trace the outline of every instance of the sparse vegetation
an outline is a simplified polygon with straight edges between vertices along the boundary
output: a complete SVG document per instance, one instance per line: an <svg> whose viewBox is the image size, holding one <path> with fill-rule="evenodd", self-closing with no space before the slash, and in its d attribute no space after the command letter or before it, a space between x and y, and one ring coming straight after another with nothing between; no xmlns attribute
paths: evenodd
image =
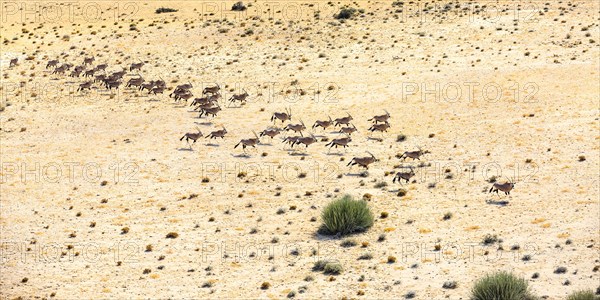
<svg viewBox="0 0 600 300"><path fill-rule="evenodd" d="M327 234L336 234L343 235L365 231L373 225L374 217L365 200L353 200L351 196L347 195L330 203L325 207L322 213L322 217L323 223L320 232Z"/></svg>
<svg viewBox="0 0 600 300"><path fill-rule="evenodd" d="M591 289L589 290L585 290L577 291L572 293L567 296L566 300L596 300L600 299L600 297L596 296L592 290Z"/></svg>
<svg viewBox="0 0 600 300"><path fill-rule="evenodd" d="M179 11L176 9L162 7L157 9L156 9L155 13L158 14L165 13L170 13Z"/></svg>
<svg viewBox="0 0 600 300"><path fill-rule="evenodd" d="M476 282L471 291L471 300L509 299L532 300L536 298L530 293L528 286L527 281L512 274L502 271L496 273L487 275Z"/></svg>

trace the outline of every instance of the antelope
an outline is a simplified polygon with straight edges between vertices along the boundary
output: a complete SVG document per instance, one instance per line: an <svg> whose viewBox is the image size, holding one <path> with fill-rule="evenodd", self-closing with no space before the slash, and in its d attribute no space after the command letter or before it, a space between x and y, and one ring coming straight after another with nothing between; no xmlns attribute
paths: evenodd
<svg viewBox="0 0 600 300"><path fill-rule="evenodd" d="M260 136L268 136L272 139L279 134L283 130L280 128L275 128L271 127L266 129L261 132L260 131Z"/></svg>
<svg viewBox="0 0 600 300"><path fill-rule="evenodd" d="M291 110L286 109L286 112L281 113L277 112L276 112L272 115L271 120L272 121L276 122L276 120L281 120L282 123L289 120L290 122L291 120L292 115L291 114Z"/></svg>
<svg viewBox="0 0 600 300"><path fill-rule="evenodd" d="M130 66L130 71L137 70L141 70L142 66L144 66L145 63L143 62L139 62L141 63L132 63Z"/></svg>
<svg viewBox="0 0 600 300"><path fill-rule="evenodd" d="M172 95L182 94L187 92L192 88L191 84L182 84L184 85L179 85L175 88L171 94L169 94L169 97L172 97Z"/></svg>
<svg viewBox="0 0 600 300"><path fill-rule="evenodd" d="M244 153L246 147L251 147L256 148L255 146L260 142L259 138L254 131L252 131L254 134L255 138L245 139L240 140L240 142L234 146L234 149L238 147L241 143Z"/></svg>
<svg viewBox="0 0 600 300"><path fill-rule="evenodd" d="M79 77L82 71L80 69L76 68L70 73L70 75L68 76L73 77Z"/></svg>
<svg viewBox="0 0 600 300"><path fill-rule="evenodd" d="M150 92L155 85L156 83L155 81L151 81L147 83L142 83L139 88L140 91L144 91L142 90L146 89Z"/></svg>
<svg viewBox="0 0 600 300"><path fill-rule="evenodd" d="M120 81L108 81L109 80L105 81L105 83L106 87L110 90L109 91L113 89L113 88L118 89L122 82Z"/></svg>
<svg viewBox="0 0 600 300"><path fill-rule="evenodd" d="M340 125L349 125L349 123L353 120L352 116L348 113L347 112L348 116L347 117L339 118L338 118L334 120L335 124L335 128L336 127Z"/></svg>
<svg viewBox="0 0 600 300"><path fill-rule="evenodd" d="M92 81L87 81L87 82L80 84L78 90L76 91L82 91L86 89L90 89L93 83Z"/></svg>
<svg viewBox="0 0 600 300"><path fill-rule="evenodd" d="M193 94L191 92L187 91L185 93L181 94L177 94L175 97L176 102L180 101L178 100L184 100L187 104L187 100L188 100L193 97Z"/></svg>
<svg viewBox="0 0 600 300"><path fill-rule="evenodd" d="M197 133L185 133L183 137L180 138L180 142L181 141L185 138L191 150L192 146L189 144L189 140L192 140L194 144L198 139L202 137L203 135L201 131L198 127L196 127L198 131Z"/></svg>
<svg viewBox="0 0 600 300"><path fill-rule="evenodd" d="M243 89L244 93L242 94L236 94L232 95L229 99L230 102L240 101L240 102L244 103L246 102L246 98L250 95L244 90Z"/></svg>
<svg viewBox="0 0 600 300"><path fill-rule="evenodd" d="M397 172L393 179L393 183L397 182L395 181L397 180L400 184L401 182L401 180L406 180L406 182L407 184L414 175L415 177L415 173L414 170L411 165L410 168L410 172Z"/></svg>
<svg viewBox="0 0 600 300"><path fill-rule="evenodd" d="M419 148L419 150L415 151L408 151L404 152L400 157L397 158L405 160L408 157L414 159L412 160L418 159L416 160L420 160L420 156L431 152L427 150L423 150Z"/></svg>
<svg viewBox="0 0 600 300"><path fill-rule="evenodd" d="M376 123L371 126L368 130L372 132L377 131L383 132L387 132L387 129L390 128L390 124L386 122L385 123L379 124Z"/></svg>
<svg viewBox="0 0 600 300"><path fill-rule="evenodd" d="M215 94L219 92L220 91L220 87L217 82L216 84L215 82L216 86L212 87L207 87L203 89L203 94L212 93L210 94Z"/></svg>
<svg viewBox="0 0 600 300"><path fill-rule="evenodd" d="M345 148L348 147L348 143L352 141L351 137L348 136L343 138L333 139L332 141L325 145L326 146L330 146L330 149L335 146L336 149L339 145L340 146Z"/></svg>
<svg viewBox="0 0 600 300"><path fill-rule="evenodd" d="M99 64L101 65L97 65L94 69L97 71L105 71L106 67L107 69L107 64Z"/></svg>
<svg viewBox="0 0 600 300"><path fill-rule="evenodd" d="M311 134L311 137L300 137L294 140L292 143L291 147L292 147L296 144L303 144L307 147L306 148L310 145L316 142L317 142L317 140L313 134Z"/></svg>
<svg viewBox="0 0 600 300"><path fill-rule="evenodd" d="M317 127L321 127L325 130L334 123L330 116L328 116L329 120L327 121L319 121L318 119L312 127L312 129L315 129Z"/></svg>
<svg viewBox="0 0 600 300"><path fill-rule="evenodd" d="M95 69L91 69L84 72L84 77L93 77L95 72Z"/></svg>
<svg viewBox="0 0 600 300"><path fill-rule="evenodd" d="M227 132L226 128L223 126L221 127L224 129L220 130L214 131L208 134L205 138L209 138L211 139L215 138L220 137L223 139L225 135Z"/></svg>
<svg viewBox="0 0 600 300"><path fill-rule="evenodd" d="M59 61L57 60L51 60L47 63L46 68L47 69L51 67L56 67L58 65Z"/></svg>
<svg viewBox="0 0 600 300"><path fill-rule="evenodd" d="M509 181L501 184L499 183L494 183L492 187L490 188L489 193L496 192L498 195L498 191L501 191L505 193L505 195L510 195L510 192L513 188L514 190L515 182L512 180Z"/></svg>
<svg viewBox="0 0 600 300"><path fill-rule="evenodd" d="M190 105L190 107L193 106L208 104L210 104L209 98L207 97L203 97L201 98L194 98Z"/></svg>
<svg viewBox="0 0 600 300"><path fill-rule="evenodd" d="M11 59L9 63L9 67L11 67L16 66L18 62L18 58L13 58L15 59Z"/></svg>
<svg viewBox="0 0 600 300"><path fill-rule="evenodd" d="M127 82L126 87L129 87L134 86L139 88L142 84L144 81L144 80L141 76L137 78L132 78Z"/></svg>
<svg viewBox="0 0 600 300"><path fill-rule="evenodd" d="M289 124L283 129L287 131L291 130L295 132L296 133L298 133L299 132L303 137L302 130L305 130L306 128L302 120L299 121L302 123L298 124Z"/></svg>
<svg viewBox="0 0 600 300"><path fill-rule="evenodd" d="M93 63L95 60L96 59L92 56L93 57L85 58L84 59L84 63L83 61L84 65L85 65Z"/></svg>
<svg viewBox="0 0 600 300"><path fill-rule="evenodd" d="M389 123L387 122L390 117L390 115L388 111L384 109L384 111L387 113L382 115L377 115L370 119L367 120L370 121L374 121L376 125L379 122L385 123Z"/></svg>
<svg viewBox="0 0 600 300"><path fill-rule="evenodd" d="M165 89L165 87L163 86L155 86L157 87L152 88L150 92L149 90L149 94L151 92L156 95L156 94L161 93L159 94L163 94L163 93Z"/></svg>
<svg viewBox="0 0 600 300"><path fill-rule="evenodd" d="M102 74L95 76L94 82L95 80L95 82L102 81L106 80L106 75Z"/></svg>
<svg viewBox="0 0 600 300"><path fill-rule="evenodd" d="M205 116L212 115L214 118L218 112L221 111L221 107L220 106L216 106L214 107L202 109L200 113L199 118L201 118L203 114L207 115Z"/></svg>
<svg viewBox="0 0 600 300"><path fill-rule="evenodd" d="M371 156L361 157L355 157L346 165L349 166L358 165L365 168L366 169L368 169L368 166L373 163L379 161L373 154L368 151L366 152Z"/></svg>
<svg viewBox="0 0 600 300"><path fill-rule="evenodd" d="M116 77L120 78L119 79L123 77L125 75L126 71L124 70L116 72L115 72L110 75L110 77L118 78Z"/></svg>
<svg viewBox="0 0 600 300"><path fill-rule="evenodd" d="M67 68L65 65L61 65L61 66L54 69L52 73L53 74L64 74L66 72Z"/></svg>
<svg viewBox="0 0 600 300"><path fill-rule="evenodd" d="M342 127L339 132L342 133L344 133L350 135L355 132L358 131L356 127L352 124L352 127Z"/></svg>
<svg viewBox="0 0 600 300"><path fill-rule="evenodd" d="M288 136L283 139L283 143L286 143L289 144L292 148L294 144L296 144L299 139L303 137L301 136Z"/></svg>

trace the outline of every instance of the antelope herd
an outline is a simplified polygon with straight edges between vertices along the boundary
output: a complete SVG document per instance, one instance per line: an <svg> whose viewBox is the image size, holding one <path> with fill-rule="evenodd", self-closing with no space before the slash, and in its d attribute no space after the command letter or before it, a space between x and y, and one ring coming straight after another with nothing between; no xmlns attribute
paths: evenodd
<svg viewBox="0 0 600 300"><path fill-rule="evenodd" d="M77 92L84 92L93 88L104 88L110 92L114 89L120 89L126 75L131 77L125 82L125 87L149 94L163 94L168 88L166 83L162 78L155 80L146 81L139 73L132 74L127 72L140 72L146 63L142 61L131 63L128 68L122 68L118 71L107 72L108 64L104 63L93 66L96 57L84 57L82 63L76 66L70 63L62 63L57 59L47 61L45 68L50 69L51 74L64 75L69 71L68 77L85 79L79 84ZM274 112L271 116L270 120L273 124L290 122L282 127L271 125L258 134L253 130L254 137L241 140L234 146L234 150L241 145L245 156L247 147L256 148L257 145L271 145L261 144L260 137L267 136L272 140L283 132L287 133L291 131L298 135L281 137L282 142L290 147L288 150L295 151L295 145L304 145L305 151L311 145L319 143L317 138L312 132L307 136L303 135L307 128L304 122L300 118L298 123L292 123L292 109L286 108L284 112ZM222 109L219 103L220 99L226 100L221 96L221 87L216 82L214 86L203 87L201 97L194 97L194 85L190 82L175 86L168 96L174 99L175 103L192 101L189 107L193 107L193 111L199 113L198 118L207 117L215 118ZM348 148L352 140L351 135L359 130L352 122L354 119L350 113L345 113L348 115L333 119L328 115L326 119L316 120L311 128L313 132L319 128L324 131L331 127L341 127L338 131L330 132L339 135L329 141L328 137L323 137L322 142L330 141L323 146L328 147L327 155L334 148ZM179 140L185 140L190 149L202 137L212 140L219 138L224 139L228 131L222 124L221 129L215 130L204 136L200 128L196 127L197 132L187 132ZM372 124L367 130L373 132L386 133L391 126L390 122L391 116L389 112L384 109L384 114L376 115L366 120ZM347 166L351 168L356 165L368 170L370 165L380 161L372 153L367 151L370 156L358 157L353 157ZM393 178L392 182L407 183L416 175L414 168L409 166L407 171L397 172ZM408 158L418 160L430 151L419 148L414 151L406 151L395 157L404 161ZM508 196L515 185L515 181L511 180L505 183L494 183L488 193L503 191ZM242 89L243 93L233 95L227 99L230 105L239 102L243 106L250 96L246 90ZM9 60L9 69L18 65L18 58Z"/></svg>

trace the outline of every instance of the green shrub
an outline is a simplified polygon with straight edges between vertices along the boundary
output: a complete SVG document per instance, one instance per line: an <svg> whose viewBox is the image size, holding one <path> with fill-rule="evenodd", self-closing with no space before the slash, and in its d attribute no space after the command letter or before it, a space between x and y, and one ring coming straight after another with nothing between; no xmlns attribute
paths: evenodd
<svg viewBox="0 0 600 300"><path fill-rule="evenodd" d="M531 295L528 289L528 284L525 279L520 278L508 272L501 271L493 274L489 274L477 281L471 291L471 300L526 300L537 299L532 295Z"/></svg>
<svg viewBox="0 0 600 300"><path fill-rule="evenodd" d="M335 18L338 19L349 19L353 17L356 12L357 12L355 8L342 8L339 13L335 15Z"/></svg>
<svg viewBox="0 0 600 300"><path fill-rule="evenodd" d="M343 235L358 232L365 231L373 225L374 218L373 214L367 205L367 202L363 200L353 200L351 196L345 194L345 196L330 203L325 207L322 213L322 217L323 223L320 232L328 234L338 234Z"/></svg>
<svg viewBox="0 0 600 300"><path fill-rule="evenodd" d="M591 290L580 290L582 291L577 291L570 294L566 299L569 300L596 300L600 299L600 297L595 296L593 291Z"/></svg>
<svg viewBox="0 0 600 300"><path fill-rule="evenodd" d="M324 272L324 274L328 274L337 275L341 273L343 269L340 263L334 262L330 262L325 265L323 270Z"/></svg>
<svg viewBox="0 0 600 300"><path fill-rule="evenodd" d="M156 9L155 13L157 14L164 13L176 12L179 10L175 9L162 7L157 9Z"/></svg>

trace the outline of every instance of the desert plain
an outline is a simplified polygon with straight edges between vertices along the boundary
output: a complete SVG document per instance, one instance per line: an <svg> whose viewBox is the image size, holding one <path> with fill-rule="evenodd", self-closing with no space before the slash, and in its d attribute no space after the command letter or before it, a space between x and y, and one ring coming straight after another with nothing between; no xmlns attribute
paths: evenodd
<svg viewBox="0 0 600 300"><path fill-rule="evenodd" d="M1 264L0 293L2 299L206 298L391 299L467 299L474 282L483 275L503 269L526 279L533 293L547 299L562 299L575 290L599 288L600 212L599 1L244 1L244 11L231 11L234 1L3 1L1 14L0 193ZM346 194L367 201L376 221L366 232L340 237L318 234L322 210L329 202ZM90 56L95 60L85 68L107 63L106 74L125 69L124 84L110 91L96 81L89 90L76 90L91 77L54 74L48 60L80 66ZM188 82L194 97L201 97L205 87L221 87L218 115L198 117L188 102L168 97L175 87ZM285 130L272 139L263 135L255 148L233 147L269 127L302 123L306 125L303 135L317 138L310 146L284 144L283 139L298 134ZM339 127L311 128L316 121L348 117L356 129L347 148L330 148L324 145L343 135ZM127 79L165 80L167 89L156 95L125 85ZM344 269L338 276L312 271L315 261L336 259ZM190 147L181 136L200 130L204 135L224 127L228 132L222 139L201 138ZM517 182L510 195L489 193L493 180ZM387 132L370 131L373 115L390 114ZM408 182L392 182L395 173L412 166L417 174ZM369 169L348 165L352 157L376 156ZM397 158L403 153L422 149L430 151L418 160ZM291 121L270 121L274 112L291 112ZM335 18L344 7L356 9L349 19ZM231 96L248 92L245 103L228 101ZM132 63L145 62L140 70L129 71ZM174 12L156 13L158 8L173 8Z"/></svg>

